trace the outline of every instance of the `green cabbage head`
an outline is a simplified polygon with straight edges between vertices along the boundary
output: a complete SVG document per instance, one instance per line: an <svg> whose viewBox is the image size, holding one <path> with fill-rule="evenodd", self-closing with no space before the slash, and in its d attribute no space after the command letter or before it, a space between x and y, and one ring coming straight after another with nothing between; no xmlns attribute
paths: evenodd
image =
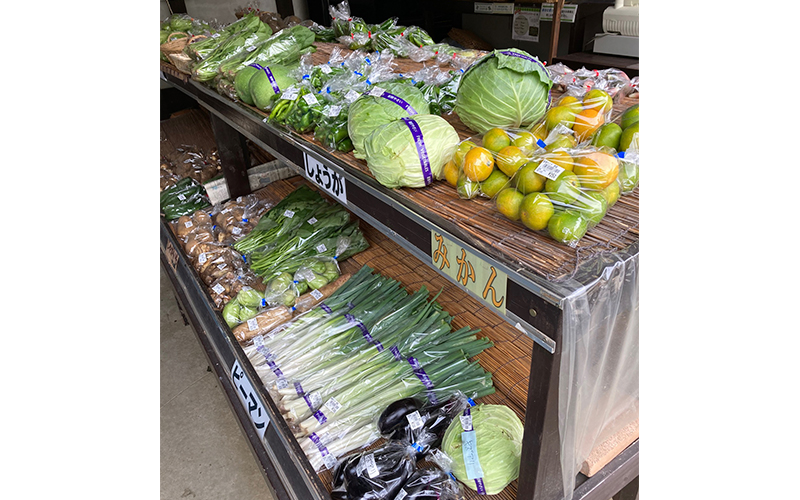
<svg viewBox="0 0 800 500"><path fill-rule="evenodd" d="M483 482L488 495L499 494L509 483L518 478L521 458L522 439L524 427L519 418L511 409L504 405L494 405L482 404L471 408L472 422L477 444L478 460L484 475ZM476 482L468 478L463 456L461 434L463 430L461 420L455 417L443 436L441 448L453 461L452 472L458 480L472 489L477 490Z"/></svg>
<svg viewBox="0 0 800 500"><path fill-rule="evenodd" d="M424 187L426 184L417 143L406 121L399 119L376 128L364 142L366 160L371 172L380 183L389 188L406 187ZM453 127L444 119L437 115L421 114L408 117L418 125L430 165L431 179L435 179L441 176L443 166L452 157L459 142L459 136Z"/></svg>
<svg viewBox="0 0 800 500"><path fill-rule="evenodd" d="M553 83L543 65L534 59L530 54L518 49L505 49L494 51L478 61L467 70L461 79L456 98L455 111L465 125L481 134L494 127L507 128L524 128L534 123L544 115L547 109L549 93Z"/></svg>
<svg viewBox="0 0 800 500"><path fill-rule="evenodd" d="M354 155L361 159L365 159L364 143L369 135L379 127L400 118L413 116L410 112L394 102L381 97L366 95L359 98L349 107L348 116L348 134L354 146ZM417 114L430 114L429 106L422 92L414 86L405 82L389 82L378 84L377 86L407 102Z"/></svg>

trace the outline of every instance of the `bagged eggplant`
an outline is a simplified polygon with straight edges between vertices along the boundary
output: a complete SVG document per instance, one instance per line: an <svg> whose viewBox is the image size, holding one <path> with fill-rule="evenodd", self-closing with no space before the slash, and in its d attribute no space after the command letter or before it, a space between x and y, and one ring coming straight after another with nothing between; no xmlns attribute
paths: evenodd
<svg viewBox="0 0 800 500"><path fill-rule="evenodd" d="M348 500L390 500L394 498L411 475L415 469L415 462L413 454L405 444L391 441L381 447L358 455L358 460L349 460L343 471L343 484Z"/></svg>
<svg viewBox="0 0 800 500"><path fill-rule="evenodd" d="M378 427L382 435L394 441L399 441L413 448L416 453L416 459L421 460L431 449L439 446L444 433L452 420L468 407L468 398L460 393L454 393L449 399L435 403L422 404L414 398L408 398L396 401L388 406L380 416L378 420Z"/></svg>
<svg viewBox="0 0 800 500"><path fill-rule="evenodd" d="M439 469L434 468L432 469L420 469L414 472L403 486L395 497L395 500L458 500L461 496L461 489L458 483L447 473Z"/></svg>

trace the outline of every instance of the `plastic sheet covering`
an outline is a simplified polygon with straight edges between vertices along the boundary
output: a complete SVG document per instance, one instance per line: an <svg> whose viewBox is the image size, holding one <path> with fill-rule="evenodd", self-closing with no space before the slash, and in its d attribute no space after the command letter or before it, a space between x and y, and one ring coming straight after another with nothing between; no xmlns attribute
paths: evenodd
<svg viewBox="0 0 800 500"><path fill-rule="evenodd" d="M603 254L588 264L587 274L594 274L596 278L586 281L565 299L563 314L564 318L559 393L559 421L561 441L561 461L565 493L564 500L571 500L576 478L582 463L596 446L638 417L639 391L639 265L638 244L633 251Z"/></svg>

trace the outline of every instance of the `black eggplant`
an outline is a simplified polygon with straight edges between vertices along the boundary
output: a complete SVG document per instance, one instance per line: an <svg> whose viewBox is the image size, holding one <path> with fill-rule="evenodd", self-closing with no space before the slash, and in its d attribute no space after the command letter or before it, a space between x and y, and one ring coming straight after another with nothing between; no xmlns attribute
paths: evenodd
<svg viewBox="0 0 800 500"><path fill-rule="evenodd" d="M348 500L348 498L344 482L344 472L347 466L353 463L357 463L360 457L357 455L353 455L338 462L333 471L332 487L331 496L332 500Z"/></svg>
<svg viewBox="0 0 800 500"><path fill-rule="evenodd" d="M408 419L403 417L390 435L390 439L400 441L414 447L416 451L416 459L420 461L431 448L438 447L444 434L452 419L461 413L467 404L463 397L455 396L445 401L434 404L425 405L419 411L421 419L423 423L422 427L412 430ZM413 413L413 409L407 413Z"/></svg>
<svg viewBox="0 0 800 500"><path fill-rule="evenodd" d="M381 414L378 420L378 428L382 435L389 435L402 425L408 426L407 415L421 408L422 404L417 400L413 398L405 398L391 403Z"/></svg>
<svg viewBox="0 0 800 500"><path fill-rule="evenodd" d="M411 475L406 483L398 493L398 497L402 497L405 500L457 500L459 497L459 487L449 475L439 469L421 469L416 471Z"/></svg>
<svg viewBox="0 0 800 500"><path fill-rule="evenodd" d="M344 484L348 500L391 500L405 483L415 469L415 463L407 444L391 441L379 448L357 455L358 459L347 464L344 468Z"/></svg>

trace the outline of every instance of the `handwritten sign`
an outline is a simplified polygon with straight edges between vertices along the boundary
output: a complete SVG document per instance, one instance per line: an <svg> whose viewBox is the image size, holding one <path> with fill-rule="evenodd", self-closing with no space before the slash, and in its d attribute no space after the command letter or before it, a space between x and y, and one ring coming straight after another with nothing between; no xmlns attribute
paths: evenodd
<svg viewBox="0 0 800 500"><path fill-rule="evenodd" d="M506 309L507 275L503 272L474 254L470 253L460 245L451 241L436 231L431 231L431 255L433 265L462 286L479 297L487 304L500 313L505 314Z"/></svg>
<svg viewBox="0 0 800 500"><path fill-rule="evenodd" d="M232 366L231 371L231 378L239 398L247 411L261 439L263 439L270 421L264 406L258 398L252 384L239 364L237 359Z"/></svg>
<svg viewBox="0 0 800 500"><path fill-rule="evenodd" d="M305 167L304 171L305 177L344 204L347 205L346 186L346 182L343 176L338 173L332 168L327 166L312 156L306 153L305 155Z"/></svg>

